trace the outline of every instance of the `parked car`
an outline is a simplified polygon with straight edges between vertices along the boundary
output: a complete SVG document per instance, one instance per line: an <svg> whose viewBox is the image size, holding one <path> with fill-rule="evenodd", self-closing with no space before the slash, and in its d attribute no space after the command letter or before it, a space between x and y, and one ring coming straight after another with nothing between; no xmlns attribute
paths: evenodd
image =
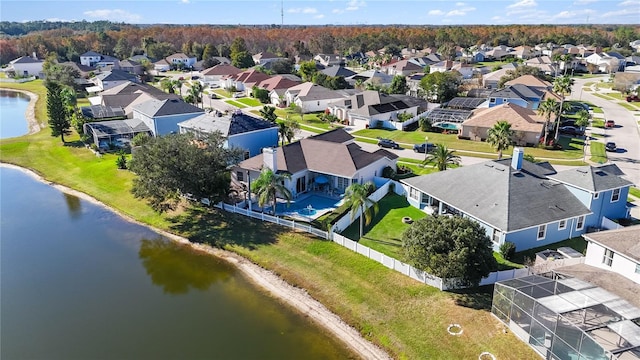
<svg viewBox="0 0 640 360"><path fill-rule="evenodd" d="M191 80L198 80L199 78L199 76L193 76L192 75Z"/></svg>
<svg viewBox="0 0 640 360"><path fill-rule="evenodd" d="M614 128L615 126L615 124L614 120L607 120L605 123L605 128Z"/></svg>
<svg viewBox="0 0 640 360"><path fill-rule="evenodd" d="M615 142L607 142L605 145L605 150L610 152L614 152L618 150L617 149Z"/></svg>
<svg viewBox="0 0 640 360"><path fill-rule="evenodd" d="M432 143L423 143L419 144L415 144L413 148L413 151L417 153L420 153L431 152L435 149L435 145Z"/></svg>
<svg viewBox="0 0 640 360"><path fill-rule="evenodd" d="M559 128L559 132L563 134L569 135L580 136L584 135L584 131L582 128L574 126L562 126Z"/></svg>
<svg viewBox="0 0 640 360"><path fill-rule="evenodd" d="M212 93L208 96L210 96L210 99L218 99L218 96L214 93Z"/></svg>
<svg viewBox="0 0 640 360"><path fill-rule="evenodd" d="M626 97L626 101L629 102L636 102L640 101L640 97L636 95L630 95Z"/></svg>
<svg viewBox="0 0 640 360"><path fill-rule="evenodd" d="M379 138L378 142L378 146L385 148L399 149L401 147L394 141L389 139Z"/></svg>
<svg viewBox="0 0 640 360"><path fill-rule="evenodd" d="M233 94L233 97L236 98L241 98L245 96L246 95L242 92L237 92Z"/></svg>

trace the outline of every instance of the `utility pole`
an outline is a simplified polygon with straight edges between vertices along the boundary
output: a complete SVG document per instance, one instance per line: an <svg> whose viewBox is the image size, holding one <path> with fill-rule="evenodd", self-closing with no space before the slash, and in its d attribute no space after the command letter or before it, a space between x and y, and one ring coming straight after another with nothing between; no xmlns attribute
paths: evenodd
<svg viewBox="0 0 640 360"><path fill-rule="evenodd" d="M281 27L283 27L284 23L284 8L283 1L285 0L281 0Z"/></svg>

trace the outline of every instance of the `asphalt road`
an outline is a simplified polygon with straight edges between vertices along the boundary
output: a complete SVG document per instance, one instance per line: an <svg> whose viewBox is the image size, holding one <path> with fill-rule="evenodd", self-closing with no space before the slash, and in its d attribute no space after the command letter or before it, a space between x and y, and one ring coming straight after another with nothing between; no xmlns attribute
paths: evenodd
<svg viewBox="0 0 640 360"><path fill-rule="evenodd" d="M588 101L602 108L605 120L614 120L616 124L615 128L606 130L594 129L605 135L602 141L607 142L612 141L616 143L618 150L617 152L607 152L608 159L615 164L626 174L625 177L640 187L640 129L637 123L640 117L636 116L632 112L613 102L593 95L589 92L581 90L586 82L590 82L599 81L599 79L590 78L592 79L576 79L570 99ZM607 79L608 75L602 78Z"/></svg>

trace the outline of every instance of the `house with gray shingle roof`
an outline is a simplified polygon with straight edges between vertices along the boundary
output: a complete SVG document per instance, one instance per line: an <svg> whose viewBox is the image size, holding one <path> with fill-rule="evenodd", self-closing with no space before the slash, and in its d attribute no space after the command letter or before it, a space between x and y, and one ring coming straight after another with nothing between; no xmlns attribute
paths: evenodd
<svg viewBox="0 0 640 360"><path fill-rule="evenodd" d="M44 61L36 58L36 57L23 56L18 58L11 61L7 69L9 71L13 70L16 76L38 76L42 73L42 69Z"/></svg>
<svg viewBox="0 0 640 360"><path fill-rule="evenodd" d="M514 104L529 109L536 110L546 93L534 87L530 87L522 84L514 84L493 92L489 97L489 108L507 103Z"/></svg>
<svg viewBox="0 0 640 360"><path fill-rule="evenodd" d="M320 72L328 76L334 77L341 76L345 78L356 74L357 73L344 67L339 65L333 65L321 70L320 71Z"/></svg>
<svg viewBox="0 0 640 360"><path fill-rule="evenodd" d="M523 150L517 147L511 159L496 160L402 180L410 204L430 214L449 214L467 217L479 222L493 242L494 250L507 241L514 243L518 251L546 245L581 235L590 227L600 227L606 213L614 218L622 218L627 216L621 209L626 207L626 194L631 183L621 178L621 173L617 167L587 167L558 172L548 163L534 164L523 159ZM592 176L606 179L601 187L595 185L592 193L578 188L577 183L586 186L588 174L608 174ZM578 169L586 172L585 177L574 173ZM599 202L594 200L594 192L599 192ZM594 180L597 184L602 180Z"/></svg>
<svg viewBox="0 0 640 360"><path fill-rule="evenodd" d="M205 111L193 105L187 103L180 99L171 98L162 100L156 99L152 99L133 106L133 118L143 121L155 136L165 135L171 133L177 133L179 129L177 124L200 115Z"/></svg>
<svg viewBox="0 0 640 360"><path fill-rule="evenodd" d="M637 284L640 284L640 224L628 227L605 231L590 233L582 235L588 243L585 264L601 269L612 271L632 280ZM636 287L635 298L637 298L638 290Z"/></svg>
<svg viewBox="0 0 640 360"><path fill-rule="evenodd" d="M347 120L351 126L359 123L371 127L375 127L379 124L385 127L389 127L396 128L387 122L390 120L397 120L399 113L408 113L414 116L417 115L418 106L413 106L394 96L371 90L367 90L344 99L333 102L328 105L329 112L341 120Z"/></svg>
<svg viewBox="0 0 640 360"><path fill-rule="evenodd" d="M261 154L248 159L240 163L234 170L232 174L234 180L241 182L247 182L247 172L251 180L257 179L263 167L270 167L274 172L291 174L291 178L285 181L285 186L290 189L294 196L314 190L315 183L314 179L321 176L327 180L326 186L323 181L323 188L336 190L341 193L351 184L355 182L362 183L372 180L377 176L381 176L383 169L388 166L396 170L397 155L383 149L379 149L374 152L365 151L359 145L354 142L354 138L343 129L336 129L326 133L310 137L276 148L265 148Z"/></svg>
<svg viewBox="0 0 640 360"><path fill-rule="evenodd" d="M178 123L180 133L185 133L190 132L200 134L207 134L218 132L226 139L225 146L229 148L239 148L244 150L245 155L244 159L261 154L262 148L269 147L274 147L278 146L278 125L262 119L244 113L239 110L229 115L225 115L219 112L202 114L188 120Z"/></svg>
<svg viewBox="0 0 640 360"><path fill-rule="evenodd" d="M304 113L323 111L327 108L329 103L345 98L345 92L335 91L313 83L311 82L307 82L288 88L284 93L282 99L278 96L274 97L272 92L270 96L272 103L277 100L279 105L282 100L285 106L290 106L291 104L295 104L303 109Z"/></svg>

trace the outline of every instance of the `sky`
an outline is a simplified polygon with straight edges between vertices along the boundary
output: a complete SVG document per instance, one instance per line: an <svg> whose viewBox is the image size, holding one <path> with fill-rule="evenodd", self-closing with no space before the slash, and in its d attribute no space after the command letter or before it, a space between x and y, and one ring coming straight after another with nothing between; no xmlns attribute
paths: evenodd
<svg viewBox="0 0 640 360"><path fill-rule="evenodd" d="M384 24L429 25L457 25L480 24L489 25L512 24L640 24L640 0L499 0L485 1L469 0L463 1L447 0L220 0L72 0L56 1L18 0L0 0L0 21L11 21L47 20L52 21L88 21L105 20L138 24L214 24L237 25L264 24L307 25L367 25Z"/></svg>

